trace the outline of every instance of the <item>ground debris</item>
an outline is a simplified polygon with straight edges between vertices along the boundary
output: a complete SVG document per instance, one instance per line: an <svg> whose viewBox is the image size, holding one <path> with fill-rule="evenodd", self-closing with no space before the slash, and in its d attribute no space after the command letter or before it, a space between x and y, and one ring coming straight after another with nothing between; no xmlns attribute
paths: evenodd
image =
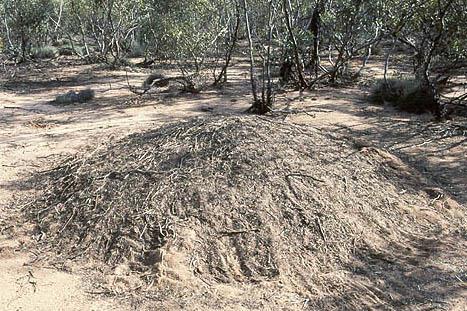
<svg viewBox="0 0 467 311"><path fill-rule="evenodd" d="M390 250L397 255L401 246L420 242L420 231L426 236L435 236L447 228L455 228L465 238L465 212L440 209L430 205L432 199L426 192L429 182L420 178L415 171L390 154L372 147L361 150L343 137L307 127L277 121L265 122L264 117L250 116L211 116L193 118L139 134L131 135L115 144L70 158L56 168L39 176L47 189L26 211L40 232L44 232L46 237L42 242L71 257L77 256L95 258L114 265L130 262L132 267L150 277L150 285L167 279L184 284L231 284L280 280L281 289L308 294L310 306L327 308L342 303L323 293L348 295L346 306L361 306L362 299L367 299L366 305L377 308L381 303L397 304L379 293L385 290L375 279L371 269L360 274L367 282L359 287L350 282L351 274L366 265L387 265L388 261L374 259L391 257L391 265L400 264L400 258L386 253ZM423 206L423 213L430 213L431 218L423 217L415 206ZM202 286L194 286L188 290L199 291Z"/></svg>

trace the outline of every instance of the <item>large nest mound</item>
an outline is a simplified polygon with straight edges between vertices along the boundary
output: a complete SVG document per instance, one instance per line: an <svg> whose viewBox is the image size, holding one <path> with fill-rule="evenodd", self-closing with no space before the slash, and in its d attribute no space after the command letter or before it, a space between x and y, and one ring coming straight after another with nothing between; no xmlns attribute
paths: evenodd
<svg viewBox="0 0 467 311"><path fill-rule="evenodd" d="M367 148L346 138L314 129L252 116L220 116L207 118L196 118L168 125L155 130L130 136L116 144L68 160L47 174L48 191L33 205L31 212L46 241L69 256L83 255L102 259L110 263L131 263L134 269L150 271L160 279L167 278L187 282L187 278L199 279L208 284L277 281L277 288L291 287L309 298L344 289L345 274L336 275L337 271L347 271L356 260L365 254L383 257L398 247L405 250L411 242L433 234L449 233L451 227L466 232L460 207L445 208L441 198L424 191L428 183L398 159L387 153L374 148Z"/></svg>

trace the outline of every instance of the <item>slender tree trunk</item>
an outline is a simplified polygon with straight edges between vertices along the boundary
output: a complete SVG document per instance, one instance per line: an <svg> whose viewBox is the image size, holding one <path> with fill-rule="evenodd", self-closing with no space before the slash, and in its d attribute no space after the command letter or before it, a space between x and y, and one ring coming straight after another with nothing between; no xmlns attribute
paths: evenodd
<svg viewBox="0 0 467 311"><path fill-rule="evenodd" d="M448 0L443 8L439 5L437 14L439 23L436 37L431 40L429 48L427 50L422 47L418 52L421 58L422 63L419 69L416 73L416 77L422 82L422 88L430 98L432 102L432 111L438 120L442 118L440 96L435 82L430 81L431 66L432 64L434 54L446 32L445 23L445 17L447 13L451 8L454 0Z"/></svg>
<svg viewBox="0 0 467 311"><path fill-rule="evenodd" d="M298 45L292 28L290 19L289 6L291 6L290 1L291 0L283 0L283 7L286 23L287 31L288 29L290 39L292 43L293 52L294 56L295 67L296 67L299 80L301 89L302 88L306 88L309 86L308 85L304 77L303 68L300 58L298 49Z"/></svg>
<svg viewBox="0 0 467 311"><path fill-rule="evenodd" d="M390 57L393 52L395 48L396 41L394 37L393 40L393 44L390 50L388 50L385 58L384 73L384 82L386 87L388 87L388 82L387 77L389 66Z"/></svg>
<svg viewBox="0 0 467 311"><path fill-rule="evenodd" d="M255 65L254 58L254 49L252 40L251 33L249 18L249 13L248 9L247 0L243 0L243 5L246 27L247 34L249 46L250 66L250 78L252 90L253 100L254 100L253 109L255 108L259 108L258 105L262 105L261 104L258 98L257 89L257 85Z"/></svg>
<svg viewBox="0 0 467 311"><path fill-rule="evenodd" d="M272 92L271 69L271 53L272 37L274 25L273 24L273 0L269 0L268 25L268 42L266 62L266 72L267 82L266 101L265 101L268 111L272 108Z"/></svg>
<svg viewBox="0 0 467 311"><path fill-rule="evenodd" d="M4 16L4 24L6 32L6 34L8 41L10 49L16 51L16 48L13 43L11 39L11 35L10 31L6 14Z"/></svg>
<svg viewBox="0 0 467 311"><path fill-rule="evenodd" d="M231 44L225 55L225 63L221 70L221 71L217 77L215 78L214 85L218 85L218 84L227 82L227 71L230 64L232 55L235 48L237 44L238 38L238 34L240 26L240 19L241 21L240 14L238 4L236 4L236 22L234 31Z"/></svg>
<svg viewBox="0 0 467 311"><path fill-rule="evenodd" d="M58 30L60 26L61 22L62 14L63 12L64 0L61 0L60 3L58 19L55 26L54 30L55 34Z"/></svg>
<svg viewBox="0 0 467 311"><path fill-rule="evenodd" d="M312 32L313 36L313 46L311 54L311 68L315 74L315 78L319 78L318 77L320 62L319 51L321 31L321 3L317 3L314 9L312 17L310 24L308 28Z"/></svg>

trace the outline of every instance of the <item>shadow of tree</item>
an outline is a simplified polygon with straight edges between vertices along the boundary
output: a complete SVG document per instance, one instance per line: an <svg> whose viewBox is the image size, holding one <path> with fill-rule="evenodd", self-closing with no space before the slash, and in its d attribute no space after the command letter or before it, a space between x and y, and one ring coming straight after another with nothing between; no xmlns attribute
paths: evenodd
<svg viewBox="0 0 467 311"><path fill-rule="evenodd" d="M467 187L467 159L465 155L465 149L467 145L467 132L461 128L465 125L464 120L443 123L425 122L419 120L399 121L391 117L380 116L375 118L368 118L365 128L357 127L338 126L337 131L350 136L366 140L369 144L388 151L396 155L410 166L415 168L425 176L443 188L463 204L467 203L467 197L465 191Z"/></svg>
<svg viewBox="0 0 467 311"><path fill-rule="evenodd" d="M342 134L366 146L373 146L390 152L394 154L410 166L415 168L426 177L455 197L462 205L467 203L467 160L466 154L467 140L467 118L460 116L445 122L435 122L433 116L428 114L416 115L397 111L391 107L373 106L367 102L365 93L368 89L348 88L329 89L325 88L316 92L300 94L294 98L284 98L282 102L292 101L288 106L316 110L320 118L319 122L327 125L318 125L321 129ZM314 125L313 118L306 122ZM320 115L319 109L326 111Z"/></svg>
<svg viewBox="0 0 467 311"><path fill-rule="evenodd" d="M467 246L465 234L449 234L445 235L430 236L407 236L407 243L403 245L394 243L389 244L378 250L372 249L360 249L351 264L345 268L351 272L351 279L359 280L366 285L367 290L380 300L380 304L372 307L379 309L406 310L430 310L447 309L461 305L466 293L465 282L467 278L463 261L466 255L465 250Z"/></svg>

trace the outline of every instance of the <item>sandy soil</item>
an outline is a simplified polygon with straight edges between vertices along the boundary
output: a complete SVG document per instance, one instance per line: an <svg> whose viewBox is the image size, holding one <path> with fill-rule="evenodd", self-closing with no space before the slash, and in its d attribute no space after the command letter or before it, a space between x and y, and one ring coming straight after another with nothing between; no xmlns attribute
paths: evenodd
<svg viewBox="0 0 467 311"><path fill-rule="evenodd" d="M92 285L92 279L86 278L86 268L70 262L67 268L46 266L34 259L45 254L37 254L30 231L20 222L11 227L9 219L19 215L14 203L22 201L32 191L22 182L36 172L45 170L65 156L81 151L85 147L94 148L132 133L155 127L167 122L202 114L241 113L249 106L248 69L246 63L236 64L229 83L222 90L209 90L195 95L179 94L175 91L151 94L139 97L128 91L125 71L108 71L92 65L77 65L67 59L58 62L38 64L22 68L10 68L1 75L0 100L0 310L134 310L135 305L100 294ZM352 87L303 93L295 92L277 95L276 116L294 122L341 132L361 140L363 144L384 148L396 154L429 177L462 204L467 203L467 165L465 136L448 137L449 131L459 120L442 125L427 123L431 116L416 116L395 112L390 108L369 106L364 98L364 93L360 87ZM96 89L96 99L87 104L59 107L48 104L56 95L89 87ZM148 73L144 71L128 71L129 84L139 85ZM452 309L462 310L462 298L451 304ZM374 65L368 73L372 77L382 71ZM464 288L459 297L466 297L464 274L459 279ZM436 133L442 140L432 140L429 133Z"/></svg>

